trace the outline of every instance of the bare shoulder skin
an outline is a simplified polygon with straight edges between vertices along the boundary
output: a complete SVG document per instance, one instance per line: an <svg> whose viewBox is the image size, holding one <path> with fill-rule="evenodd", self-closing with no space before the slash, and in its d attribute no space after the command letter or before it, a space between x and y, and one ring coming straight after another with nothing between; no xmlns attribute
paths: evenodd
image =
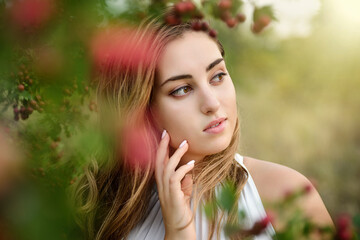
<svg viewBox="0 0 360 240"><path fill-rule="evenodd" d="M254 181L263 202L272 202L281 199L286 191L296 190L312 183L304 176L295 170L282 165L245 156L244 159L244 164L248 169ZM332 220L318 192L313 188L308 195L304 196L299 203L300 207L304 210L306 215L310 217L314 222L323 225L333 225ZM275 230L280 226L274 225Z"/></svg>

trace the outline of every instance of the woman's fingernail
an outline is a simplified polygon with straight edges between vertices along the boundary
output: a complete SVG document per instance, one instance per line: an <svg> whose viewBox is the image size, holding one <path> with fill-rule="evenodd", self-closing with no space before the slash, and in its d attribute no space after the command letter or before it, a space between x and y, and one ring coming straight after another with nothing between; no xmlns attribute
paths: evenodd
<svg viewBox="0 0 360 240"><path fill-rule="evenodd" d="M184 145L187 141L185 140L180 144L179 148L183 147Z"/></svg>
<svg viewBox="0 0 360 240"><path fill-rule="evenodd" d="M195 160L192 160L188 162L187 165L193 165L195 162Z"/></svg>
<svg viewBox="0 0 360 240"><path fill-rule="evenodd" d="M163 139L164 138L166 134L166 130L164 129L162 133L161 139Z"/></svg>

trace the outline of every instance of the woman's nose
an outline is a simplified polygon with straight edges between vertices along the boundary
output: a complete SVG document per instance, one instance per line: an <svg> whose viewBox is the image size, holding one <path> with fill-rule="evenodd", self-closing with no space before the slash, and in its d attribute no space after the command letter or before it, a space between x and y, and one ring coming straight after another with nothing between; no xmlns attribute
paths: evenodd
<svg viewBox="0 0 360 240"><path fill-rule="evenodd" d="M199 99L200 97L201 111L205 114L209 114L217 112L220 106L220 104L217 93L210 87L205 87L199 91L200 93Z"/></svg>

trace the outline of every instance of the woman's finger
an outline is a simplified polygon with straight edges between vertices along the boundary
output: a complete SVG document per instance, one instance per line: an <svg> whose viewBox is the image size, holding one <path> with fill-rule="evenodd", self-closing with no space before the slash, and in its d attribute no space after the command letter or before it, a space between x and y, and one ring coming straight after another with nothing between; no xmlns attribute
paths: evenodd
<svg viewBox="0 0 360 240"><path fill-rule="evenodd" d="M178 168L175 172L170 178L170 184L179 184L180 187L181 180L185 177L185 176L187 173L193 169L195 161L193 159L186 164Z"/></svg>
<svg viewBox="0 0 360 240"><path fill-rule="evenodd" d="M193 185L193 179L192 174L186 174L182 181L181 182L181 190L184 192L185 196L189 196L190 197L192 193ZM190 198L189 199L190 201Z"/></svg>
<svg viewBox="0 0 360 240"><path fill-rule="evenodd" d="M179 199L184 195L186 195L186 193L181 191L182 189L182 181L185 177L186 174L193 169L195 161L193 159L186 164L178 168L172 176L170 177L169 182L169 191L171 196L175 199Z"/></svg>
<svg viewBox="0 0 360 240"><path fill-rule="evenodd" d="M168 159L168 152L169 136L166 131L167 130L164 130L162 136L162 138L159 144L156 154L155 174L155 177L158 185L158 189L160 187L162 188L161 182L163 182L161 180L163 176L164 162L167 157Z"/></svg>
<svg viewBox="0 0 360 240"><path fill-rule="evenodd" d="M165 167L164 172L166 171L166 175L169 176L174 172L180 161L183 156L188 149L188 144L186 140L184 140L179 146L179 147L173 154L170 158L169 161Z"/></svg>

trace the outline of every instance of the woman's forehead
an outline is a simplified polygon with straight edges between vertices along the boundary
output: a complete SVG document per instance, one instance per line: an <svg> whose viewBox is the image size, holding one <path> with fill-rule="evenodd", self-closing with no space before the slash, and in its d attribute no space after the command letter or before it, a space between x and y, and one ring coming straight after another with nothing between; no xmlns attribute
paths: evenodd
<svg viewBox="0 0 360 240"><path fill-rule="evenodd" d="M205 71L206 67L212 62L217 59L222 57L221 53L217 44L217 43L206 34L202 32L189 31L191 32L185 32L183 36L168 43L165 47L161 55L158 63L157 68L159 79L163 81L168 78L174 75L185 74L190 74L195 71Z"/></svg>

